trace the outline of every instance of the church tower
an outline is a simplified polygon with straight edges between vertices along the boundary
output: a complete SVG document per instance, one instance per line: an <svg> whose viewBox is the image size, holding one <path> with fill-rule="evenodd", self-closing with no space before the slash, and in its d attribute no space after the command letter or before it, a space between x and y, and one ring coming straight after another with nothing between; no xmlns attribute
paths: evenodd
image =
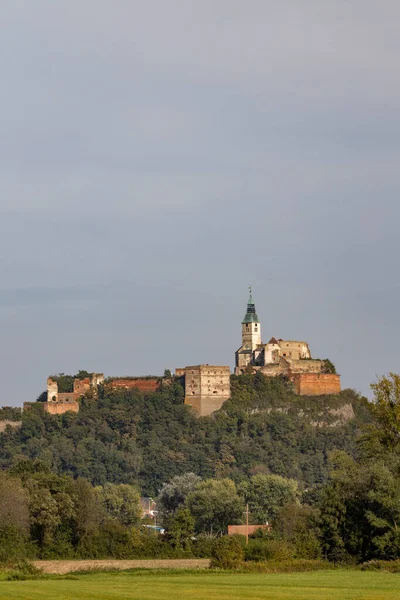
<svg viewBox="0 0 400 600"><path fill-rule="evenodd" d="M250 294L247 306L247 310L242 323L242 349L254 351L261 343L261 327L256 311L254 301L252 297L251 286L250 289Z"/></svg>
<svg viewBox="0 0 400 600"><path fill-rule="evenodd" d="M240 374L248 365L253 364L261 350L260 347L261 343L261 326L256 311L255 306L250 287L250 294L245 315L242 322L242 344L235 354L235 373Z"/></svg>

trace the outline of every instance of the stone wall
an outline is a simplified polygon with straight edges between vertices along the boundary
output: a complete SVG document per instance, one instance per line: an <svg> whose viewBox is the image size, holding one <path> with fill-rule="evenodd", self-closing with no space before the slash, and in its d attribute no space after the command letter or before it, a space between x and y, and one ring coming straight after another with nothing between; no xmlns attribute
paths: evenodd
<svg viewBox="0 0 400 600"><path fill-rule="evenodd" d="M299 373L303 373L320 374L324 366L324 362L320 360L311 359L305 360L304 359L296 360L288 358L284 359L287 363L292 374Z"/></svg>
<svg viewBox="0 0 400 600"><path fill-rule="evenodd" d="M161 378L113 378L109 383L112 389L137 389L143 392L154 392L158 390L161 382Z"/></svg>
<svg viewBox="0 0 400 600"><path fill-rule="evenodd" d="M62 414L66 412L71 411L77 413L79 412L79 402L73 399L65 399L61 400L60 397L58 401L52 401L43 403L43 407L45 412L55 415ZM63 395L64 396L73 396L73 394L60 394L59 396Z"/></svg>
<svg viewBox="0 0 400 600"><path fill-rule="evenodd" d="M91 378L87 377L88 378L80 379L75 379L74 382L74 393L76 397L82 396L91 389Z"/></svg>
<svg viewBox="0 0 400 600"><path fill-rule="evenodd" d="M211 414L220 408L225 401L230 398L230 370L228 366L220 366L206 365L189 366L184 369L185 375L185 404L192 406L198 416L206 416Z"/></svg>
<svg viewBox="0 0 400 600"><path fill-rule="evenodd" d="M58 383L51 378L47 378L47 397L48 401L50 401L57 400L58 396Z"/></svg>
<svg viewBox="0 0 400 600"><path fill-rule="evenodd" d="M290 378L294 385L296 393L300 395L307 395L314 396L339 393L341 390L340 376L336 374L329 374L295 373Z"/></svg>

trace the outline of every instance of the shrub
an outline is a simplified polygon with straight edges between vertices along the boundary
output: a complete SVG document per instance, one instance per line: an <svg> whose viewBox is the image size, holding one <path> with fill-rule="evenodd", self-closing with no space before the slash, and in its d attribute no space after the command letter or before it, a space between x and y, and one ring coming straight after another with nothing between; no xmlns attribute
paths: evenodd
<svg viewBox="0 0 400 600"><path fill-rule="evenodd" d="M257 539L250 539L248 544L245 548L245 561L257 561L274 560L279 561L291 559L295 558L295 547L291 544L283 540L271 539Z"/></svg>
<svg viewBox="0 0 400 600"><path fill-rule="evenodd" d="M241 541L239 536L223 536L217 539L212 550L211 561L210 567L214 568L216 567L226 569L237 569L240 565L244 558L244 554Z"/></svg>
<svg viewBox="0 0 400 600"><path fill-rule="evenodd" d="M360 568L363 571L376 571L381 570L394 573L400 573L400 559L397 560L390 561L380 560L371 560L362 564Z"/></svg>
<svg viewBox="0 0 400 600"><path fill-rule="evenodd" d="M209 535L199 535L192 543L192 551L193 555L199 558L207 558L212 556L212 552L214 545L217 539Z"/></svg>

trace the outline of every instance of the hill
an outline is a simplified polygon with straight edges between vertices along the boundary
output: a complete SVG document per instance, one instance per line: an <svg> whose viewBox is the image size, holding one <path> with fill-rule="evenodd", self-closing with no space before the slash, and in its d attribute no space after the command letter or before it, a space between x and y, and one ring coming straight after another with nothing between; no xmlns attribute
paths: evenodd
<svg viewBox="0 0 400 600"><path fill-rule="evenodd" d="M110 390L100 386L98 399L86 397L81 400L81 411L77 414L68 413L58 416L48 415L35 410L24 412L20 429L7 428L0 436L0 467L7 468L22 456L43 460L57 473L86 478L97 486L107 482L137 484L145 495L156 495L163 483L175 476L190 471L204 478L227 477L239 482L256 473L272 473L297 479L303 489L325 481L328 473L327 460L330 450L341 449L354 456L356 435L361 425L371 419L366 402L352 390L345 390L336 395L316 397L296 396L288 382L279 378L266 378L261 374L232 376L232 398L214 415L197 419L183 403L184 389L178 377L167 380L159 391L149 394L134 390Z"/></svg>

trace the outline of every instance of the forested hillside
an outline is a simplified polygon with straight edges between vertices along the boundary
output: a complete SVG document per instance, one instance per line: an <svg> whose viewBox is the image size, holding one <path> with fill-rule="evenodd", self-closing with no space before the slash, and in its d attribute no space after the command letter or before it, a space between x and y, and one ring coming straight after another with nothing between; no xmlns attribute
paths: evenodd
<svg viewBox="0 0 400 600"><path fill-rule="evenodd" d="M267 379L260 374L232 377L232 397L219 412L210 417L197 419L183 403L184 390L180 379L166 379L159 392L147 395L136 391L107 391L106 387L100 388L98 399L82 398L80 414L67 413L60 416L47 415L35 410L24 412L20 430L7 429L0 437L0 466L7 469L24 457L43 460L55 473L86 478L95 485L103 485L107 482L136 484L144 495L156 495L164 483L183 473L192 472L205 479L227 477L239 483L258 473L278 474L298 480L301 489L326 480L328 473L328 454L335 449L341 449L353 456L355 452L355 439L360 425L371 419L366 404L354 391L346 390L337 396L299 397L293 394L290 384L279 378Z"/></svg>

